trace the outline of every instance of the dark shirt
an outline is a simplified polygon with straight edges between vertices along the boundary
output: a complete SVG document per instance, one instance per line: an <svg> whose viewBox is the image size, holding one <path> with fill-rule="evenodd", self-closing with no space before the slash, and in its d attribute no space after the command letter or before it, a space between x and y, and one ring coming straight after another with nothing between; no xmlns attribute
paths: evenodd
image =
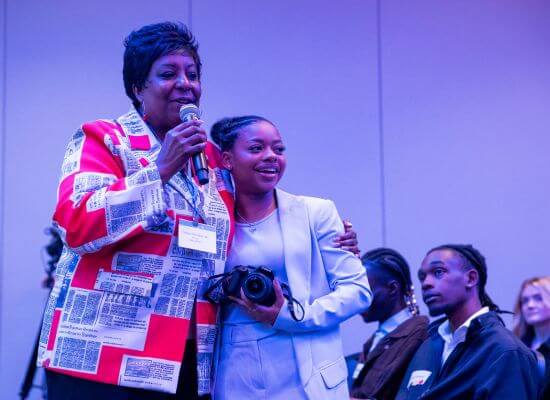
<svg viewBox="0 0 550 400"><path fill-rule="evenodd" d="M550 400L550 339L549 339L539 347L537 349L538 356L544 359L545 370L543 373L544 377L543 378L543 387L540 399L545 400Z"/></svg>
<svg viewBox="0 0 550 400"><path fill-rule="evenodd" d="M363 349L362 360L365 364L356 380L354 381L351 392L352 397L365 399L374 398L379 400L394 399L409 363L418 348L428 336L428 318L424 316L414 316L402 323L379 342L373 350L369 352L373 341L374 335L365 343Z"/></svg>
<svg viewBox="0 0 550 400"><path fill-rule="evenodd" d="M430 338L423 343L414 356L406 373L397 396L397 400L430 399L446 400L451 399L499 399L532 400L537 398L540 382L535 355L521 341L505 328L503 323L497 314L491 311L474 319L468 329L465 341L456 347L442 366L441 362L444 343L437 330L443 319L432 323L429 329Z"/></svg>

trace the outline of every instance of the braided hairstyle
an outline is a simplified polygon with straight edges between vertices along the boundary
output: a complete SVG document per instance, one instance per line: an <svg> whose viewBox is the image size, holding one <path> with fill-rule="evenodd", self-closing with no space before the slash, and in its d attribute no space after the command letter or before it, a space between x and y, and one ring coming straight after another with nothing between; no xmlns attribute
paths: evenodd
<svg viewBox="0 0 550 400"><path fill-rule="evenodd" d="M427 254L439 250L452 250L462 258L466 266L474 269L479 273L478 293L480 300L482 306L487 306L492 311L499 312L503 312L492 300L486 292L485 288L487 281L487 267L485 257L475 248L469 244L444 244L431 249Z"/></svg>
<svg viewBox="0 0 550 400"><path fill-rule="evenodd" d="M396 279L402 289L405 302L410 312L414 315L419 315L419 309L414 292L414 288L411 277L409 265L403 256L398 252L390 248L385 248L381 247L366 252L361 258L361 260L364 265L369 262L377 267L381 268L393 278Z"/></svg>
<svg viewBox="0 0 550 400"><path fill-rule="evenodd" d="M273 123L265 118L254 115L245 115L247 116L228 117L217 121L212 127L210 133L212 139L220 148L222 152L224 151L231 150L238 136L239 131L248 126L261 121L267 122L273 125Z"/></svg>

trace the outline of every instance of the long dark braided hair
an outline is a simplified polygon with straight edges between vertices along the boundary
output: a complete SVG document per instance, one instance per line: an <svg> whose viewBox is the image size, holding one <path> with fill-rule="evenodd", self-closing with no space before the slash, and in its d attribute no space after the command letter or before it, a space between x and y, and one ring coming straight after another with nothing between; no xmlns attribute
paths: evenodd
<svg viewBox="0 0 550 400"><path fill-rule="evenodd" d="M399 284L401 286L405 302L410 312L414 315L419 315L419 309L414 292L414 288L411 277L409 265L403 256L398 252L390 248L381 247L369 251L364 254L361 259L363 264L370 262L383 269L393 277Z"/></svg>
<svg viewBox="0 0 550 400"><path fill-rule="evenodd" d="M480 300L482 306L487 306L492 311L500 313L508 313L508 311L502 311L493 301L486 292L485 288L487 281L487 266L485 258L479 251L470 244L444 244L431 249L427 254L439 250L451 250L458 254L464 261L467 266L476 270L479 275L478 292Z"/></svg>

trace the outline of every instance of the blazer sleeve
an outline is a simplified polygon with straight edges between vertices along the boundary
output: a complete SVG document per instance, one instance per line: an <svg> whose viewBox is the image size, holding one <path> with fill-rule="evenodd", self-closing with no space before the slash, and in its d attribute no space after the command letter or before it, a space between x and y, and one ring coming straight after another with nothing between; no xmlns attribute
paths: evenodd
<svg viewBox="0 0 550 400"><path fill-rule="evenodd" d="M296 321L291 317L286 299L274 324L274 328L290 332L301 332L312 331L335 326L354 315L368 308L372 300L372 294L366 274L366 270L358 258L350 252L334 247L334 238L343 232L343 224L333 202L328 200L315 199L314 203L308 205L310 222L313 235L312 239L316 240L329 287L329 293L315 299L309 304L302 304L304 308L304 318L300 321ZM316 269L312 269L312 274L316 273Z"/></svg>
<svg viewBox="0 0 550 400"><path fill-rule="evenodd" d="M116 135L111 132L119 127L112 123L99 121L94 123L85 124L73 136L67 147L61 173L56 208L53 218L68 246L79 254L98 251L105 246L136 235L148 226L156 225L166 217L166 203L164 199L164 190L157 167L152 163L129 174L125 171L120 152L120 147L115 146Z"/></svg>

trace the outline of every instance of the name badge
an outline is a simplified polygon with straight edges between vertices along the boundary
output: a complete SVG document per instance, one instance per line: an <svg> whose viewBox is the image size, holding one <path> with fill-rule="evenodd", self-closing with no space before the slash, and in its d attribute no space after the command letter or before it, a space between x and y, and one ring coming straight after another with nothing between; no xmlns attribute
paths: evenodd
<svg viewBox="0 0 550 400"><path fill-rule="evenodd" d="M408 383L407 388L408 388L412 386L416 386L425 384L429 377L431 376L432 372L427 370L417 370L412 372L410 379Z"/></svg>
<svg viewBox="0 0 550 400"><path fill-rule="evenodd" d="M178 238L178 245L185 248L215 254L217 253L216 240L216 228L212 226L208 225L180 219L179 223Z"/></svg>

